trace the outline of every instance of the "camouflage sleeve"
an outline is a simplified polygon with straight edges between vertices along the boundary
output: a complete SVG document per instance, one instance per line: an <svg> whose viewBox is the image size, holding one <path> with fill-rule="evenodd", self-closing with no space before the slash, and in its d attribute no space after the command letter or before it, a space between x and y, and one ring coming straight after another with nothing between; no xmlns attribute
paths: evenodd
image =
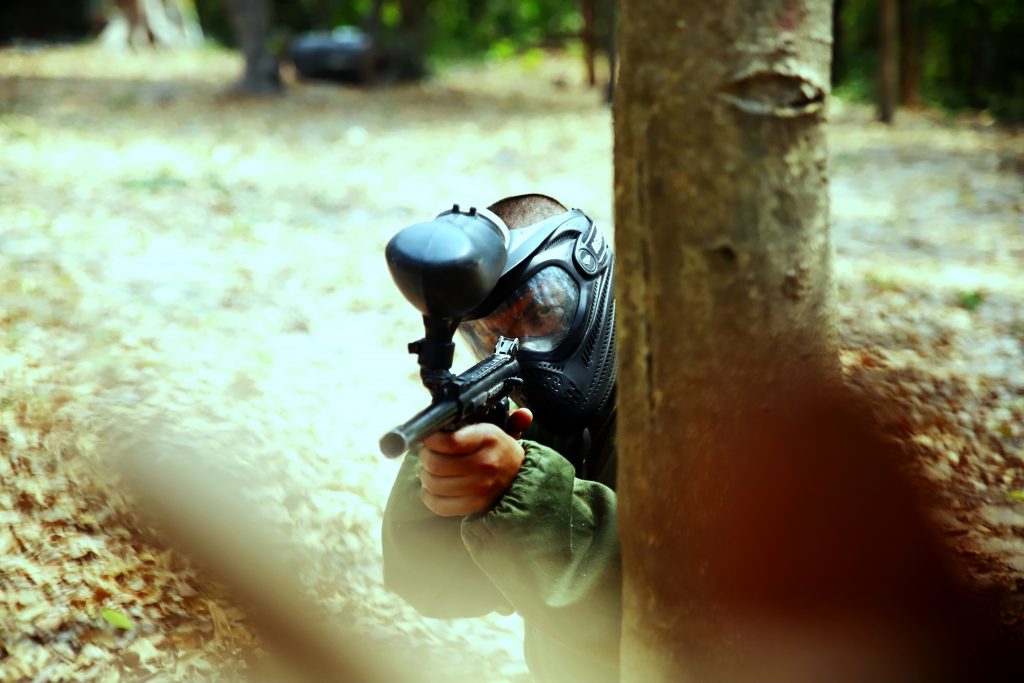
<svg viewBox="0 0 1024 683"><path fill-rule="evenodd" d="M467 517L462 525L462 538L473 559L530 627L555 642L548 650L564 652L568 657L587 660L588 668L617 676L621 612L621 565L616 516L616 494L602 483L576 479L572 465L552 449L530 441L523 441L526 457L520 473L495 507L483 514Z"/></svg>
<svg viewBox="0 0 1024 683"><path fill-rule="evenodd" d="M462 517L438 517L420 501L419 463L415 454L408 454L403 461L385 509L382 533L385 584L425 616L436 618L471 617L484 615L494 611L510 613L512 608L485 573L477 566L463 542L461 535Z"/></svg>

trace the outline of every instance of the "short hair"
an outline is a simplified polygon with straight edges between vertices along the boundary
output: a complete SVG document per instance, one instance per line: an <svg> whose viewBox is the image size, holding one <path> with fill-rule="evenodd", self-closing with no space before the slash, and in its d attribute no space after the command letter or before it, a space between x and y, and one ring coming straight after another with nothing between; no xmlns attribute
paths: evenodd
<svg viewBox="0 0 1024 683"><path fill-rule="evenodd" d="M555 215L566 212L567 208L555 199L541 194L525 194L502 199L487 208L500 217L510 229L523 228Z"/></svg>

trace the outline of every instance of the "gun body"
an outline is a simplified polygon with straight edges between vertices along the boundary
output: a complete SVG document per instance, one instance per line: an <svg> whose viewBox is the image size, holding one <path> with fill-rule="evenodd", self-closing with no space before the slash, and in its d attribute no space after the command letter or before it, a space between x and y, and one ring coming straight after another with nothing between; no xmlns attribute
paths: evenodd
<svg viewBox="0 0 1024 683"><path fill-rule="evenodd" d="M452 431L469 423L490 422L505 427L509 405L508 397L514 387L522 383L517 359L518 341L500 337L492 355L457 376L447 380L434 391L434 399L431 405L383 436L380 441L380 451L389 458L397 457L431 434L444 430Z"/></svg>

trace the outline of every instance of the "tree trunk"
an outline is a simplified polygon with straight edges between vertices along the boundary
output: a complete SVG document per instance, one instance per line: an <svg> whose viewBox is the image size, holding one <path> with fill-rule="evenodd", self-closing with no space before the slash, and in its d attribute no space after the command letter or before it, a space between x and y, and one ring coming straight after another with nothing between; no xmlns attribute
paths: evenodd
<svg viewBox="0 0 1024 683"><path fill-rule="evenodd" d="M592 87L596 84L595 62L596 44L595 15L595 0L580 0L580 9L583 23L580 36L584 50L584 60L587 73L587 84Z"/></svg>
<svg viewBox="0 0 1024 683"><path fill-rule="evenodd" d="M899 0L899 99L901 105L908 108L921 107L920 90L921 47L919 14L913 0Z"/></svg>
<svg viewBox="0 0 1024 683"><path fill-rule="evenodd" d="M313 0L311 15L315 22L314 26L315 30L328 31L334 28L334 24L332 10L332 4L331 0Z"/></svg>
<svg viewBox="0 0 1024 683"><path fill-rule="evenodd" d="M898 13L897 0L881 0L880 11L880 44L877 98L879 120L885 123L891 123L894 117L898 90L898 65L897 47L899 31L898 26Z"/></svg>
<svg viewBox="0 0 1024 683"><path fill-rule="evenodd" d="M272 25L272 0L226 0L226 4L239 41L239 45L245 60L243 75L234 89L241 94L256 95L279 93L284 88L280 77L278 57L270 53L267 45Z"/></svg>
<svg viewBox="0 0 1024 683"><path fill-rule="evenodd" d="M606 91L606 103L612 104L614 100L618 70L617 42L618 24L618 0L607 0L608 29L605 37L609 74L609 79Z"/></svg>
<svg viewBox="0 0 1024 683"><path fill-rule="evenodd" d="M380 51L380 33L383 4L383 0L373 0L369 14L366 20L366 32L369 38L370 46L363 57L362 72L363 81L366 85L375 83L378 77L378 63Z"/></svg>
<svg viewBox="0 0 1024 683"><path fill-rule="evenodd" d="M122 48L129 47L136 48L155 45L166 46L194 46L202 43L203 35L195 11L194 3L190 0L117 0L108 7L107 24L100 37L101 42L110 47Z"/></svg>
<svg viewBox="0 0 1024 683"><path fill-rule="evenodd" d="M426 61L429 39L427 20L427 0L399 0L400 16L399 34L400 58L399 70L402 77L419 78L426 74Z"/></svg>
<svg viewBox="0 0 1024 683"><path fill-rule="evenodd" d="M967 90L969 105L974 109L984 109L988 104L989 92L989 85L991 80L992 52L991 17L989 8L983 2L975 5L977 28L970 32L970 51L969 62L971 66L971 74Z"/></svg>
<svg viewBox="0 0 1024 683"><path fill-rule="evenodd" d="M616 232L619 317L620 521L624 569L623 681L723 681L738 641L709 568L721 562L714 519L729 507L720 469L736 463L729 442L744 418L796 400L806 386L830 385L839 378L828 216L824 107L829 81L832 3L828 0L734 0L713 6L700 2L658 3L624 0L620 32L621 77L615 99Z"/></svg>
<svg viewBox="0 0 1024 683"><path fill-rule="evenodd" d="M833 13L832 26L833 38L832 59L830 71L831 75L830 82L834 88L846 75L846 68L844 53L845 43L842 16L844 0L833 0Z"/></svg>
<svg viewBox="0 0 1024 683"><path fill-rule="evenodd" d="M831 0L729 0L714 6L692 0L672 4L625 0L620 34L622 65L615 105L616 230L619 367L618 515L623 565L622 680L628 683L939 683L1002 680L1020 651L989 616L997 611L962 589L948 556L897 468L907 460L840 389L829 243L824 109L829 73Z"/></svg>

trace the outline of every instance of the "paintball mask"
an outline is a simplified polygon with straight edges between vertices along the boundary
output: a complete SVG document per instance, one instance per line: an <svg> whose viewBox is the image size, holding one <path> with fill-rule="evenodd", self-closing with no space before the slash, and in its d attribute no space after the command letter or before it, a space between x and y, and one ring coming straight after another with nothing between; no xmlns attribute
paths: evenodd
<svg viewBox="0 0 1024 683"><path fill-rule="evenodd" d="M614 326L613 256L611 247L588 217L579 209L573 209L509 231L503 221L498 229L508 236L504 269L489 295L463 318L459 330L479 358L491 354L499 335L520 340L518 357L524 384L511 395L518 404L531 408L544 427L555 433L570 433L586 427L589 421L607 407L612 397L616 374ZM487 219L501 221L496 215L488 211Z"/></svg>

